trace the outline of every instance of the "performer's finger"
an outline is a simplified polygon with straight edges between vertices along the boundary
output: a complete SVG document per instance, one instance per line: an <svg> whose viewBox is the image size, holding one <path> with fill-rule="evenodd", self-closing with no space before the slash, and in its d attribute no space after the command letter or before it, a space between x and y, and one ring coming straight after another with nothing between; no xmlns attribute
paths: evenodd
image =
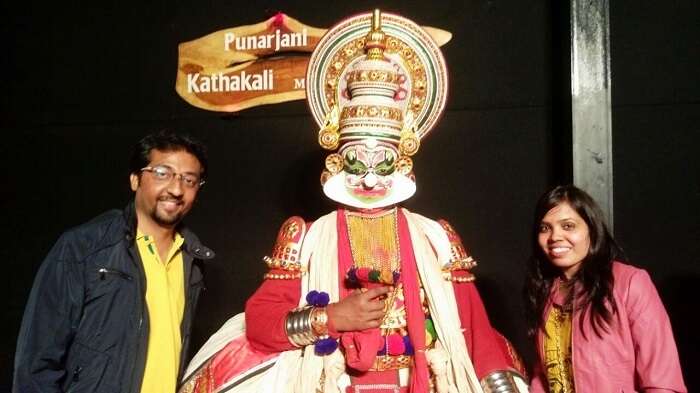
<svg viewBox="0 0 700 393"><path fill-rule="evenodd" d="M370 289L366 292L363 295L368 298L371 299L384 295L391 291L391 287L387 286L380 286L382 287L377 287Z"/></svg>
<svg viewBox="0 0 700 393"><path fill-rule="evenodd" d="M379 320L383 319L384 315L385 315L383 311L370 311L372 312L368 312L366 315L367 320Z"/></svg>
<svg viewBox="0 0 700 393"><path fill-rule="evenodd" d="M381 319L374 319L366 322L367 328L377 328L381 326Z"/></svg>
<svg viewBox="0 0 700 393"><path fill-rule="evenodd" d="M385 302L382 300L368 300L367 303L366 310L369 311L379 311L383 310L385 306Z"/></svg>

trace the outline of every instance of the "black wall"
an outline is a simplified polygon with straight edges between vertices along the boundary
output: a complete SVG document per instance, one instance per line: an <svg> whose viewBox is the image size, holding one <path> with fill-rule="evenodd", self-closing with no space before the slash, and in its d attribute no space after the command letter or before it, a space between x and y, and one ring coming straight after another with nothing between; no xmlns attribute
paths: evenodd
<svg viewBox="0 0 700 393"><path fill-rule="evenodd" d="M700 144L700 50L700 26L697 21L700 5L693 1L679 1L666 3L611 1L613 144L615 187L615 233L630 260L649 270L671 317L686 382L690 392L700 390L700 343L695 322L698 295L695 291L700 282L700 160L697 155Z"/></svg>
<svg viewBox="0 0 700 393"><path fill-rule="evenodd" d="M414 159L419 191L405 206L428 217L449 219L480 264L475 273L493 322L531 362L534 353L523 331L520 291L532 207L537 196L551 184L571 181L568 10L564 2L482 1L367 2L181 2L23 3L2 6L2 92L1 100L2 218L3 301L5 312L0 355L0 391L9 390L16 337L23 309L35 274L42 259L61 232L105 210L122 206L129 200L127 161L132 145L145 133L165 127L188 130L210 145L211 177L187 222L219 256L208 266L205 291L194 330L196 348L231 315L241 311L245 300L259 284L265 268L260 258L271 250L278 227L291 214L312 219L334 208L321 192L318 178L325 155L316 143L316 127L303 101L255 108L230 116L192 108L174 92L178 44L223 28L256 23L280 10L312 26L328 27L348 15L378 7L454 33L452 41L443 47L452 80L447 112ZM620 2L611 4L615 194L615 232L633 262L650 270L671 315L689 388L698 387L698 344L689 313L697 309L691 287L700 284L698 209L700 169L695 151L700 140L699 116L697 4L689 0L665 5L654 2Z"/></svg>

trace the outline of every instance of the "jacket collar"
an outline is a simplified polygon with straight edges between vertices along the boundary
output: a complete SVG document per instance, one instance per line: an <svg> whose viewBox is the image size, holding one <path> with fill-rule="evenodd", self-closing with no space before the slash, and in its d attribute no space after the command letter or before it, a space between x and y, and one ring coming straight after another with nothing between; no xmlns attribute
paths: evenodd
<svg viewBox="0 0 700 393"><path fill-rule="evenodd" d="M195 234L181 223L178 226L177 230L184 239L183 250L197 259L206 260L214 258L215 254L211 249L203 245ZM124 229L124 235L129 242L131 242L136 238L137 221L134 202L132 201L123 209Z"/></svg>

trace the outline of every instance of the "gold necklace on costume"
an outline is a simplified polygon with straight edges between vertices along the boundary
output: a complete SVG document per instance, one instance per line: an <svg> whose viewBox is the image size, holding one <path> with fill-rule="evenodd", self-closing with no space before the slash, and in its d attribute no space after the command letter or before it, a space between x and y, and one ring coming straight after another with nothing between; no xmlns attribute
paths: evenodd
<svg viewBox="0 0 700 393"><path fill-rule="evenodd" d="M400 251L398 233L397 209L393 208L378 214L371 214L345 211L350 249L353 262L353 266L348 272L348 280L359 284L363 282L379 283L389 285L395 285L400 277Z"/></svg>
<svg viewBox="0 0 700 393"><path fill-rule="evenodd" d="M393 287L384 300L384 316L380 325L380 330L384 343L383 348L379 350L370 371L381 371L405 368L409 367L413 350L406 326L406 311L403 302L403 289L400 281L400 251L397 215L397 207L383 212L371 214L345 211L348 237L353 264L347 275L348 282L362 289L370 287L384 285Z"/></svg>

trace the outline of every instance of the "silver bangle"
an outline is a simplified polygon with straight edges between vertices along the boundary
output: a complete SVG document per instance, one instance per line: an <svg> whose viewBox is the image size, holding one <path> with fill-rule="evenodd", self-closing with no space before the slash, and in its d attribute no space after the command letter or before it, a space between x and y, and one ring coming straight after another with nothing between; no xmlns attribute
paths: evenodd
<svg viewBox="0 0 700 393"><path fill-rule="evenodd" d="M520 375L513 370L497 370L492 372L482 379L481 383L484 393L518 393L519 391L516 385L514 378Z"/></svg>
<svg viewBox="0 0 700 393"><path fill-rule="evenodd" d="M288 313L285 323L285 332L287 335L289 341L296 347L301 347L312 344L315 342L317 338L314 333L311 322L311 317L314 307L307 306L305 307L293 310Z"/></svg>

